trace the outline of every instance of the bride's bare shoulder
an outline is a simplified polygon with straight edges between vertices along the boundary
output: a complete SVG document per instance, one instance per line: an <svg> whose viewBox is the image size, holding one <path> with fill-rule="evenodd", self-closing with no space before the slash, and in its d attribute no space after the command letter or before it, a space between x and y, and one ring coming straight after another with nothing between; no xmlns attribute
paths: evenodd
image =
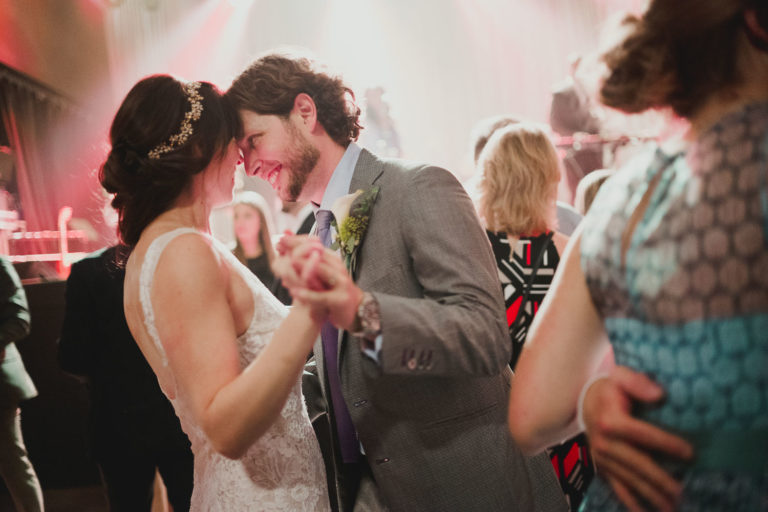
<svg viewBox="0 0 768 512"><path fill-rule="evenodd" d="M221 289L226 289L228 269L221 255L217 251L211 238L201 233L191 231L179 233L167 242L160 253L153 256L157 258L152 277L152 296L160 294L170 299L175 294L208 297L216 296ZM153 240L149 240L141 253L137 252L134 271L141 269L148 256L147 251L156 251L150 248Z"/></svg>
<svg viewBox="0 0 768 512"><path fill-rule="evenodd" d="M206 281L210 280L219 285L223 266L220 257L213 248L212 240L201 232L191 231L181 232L169 240L157 256L156 265L153 270L151 281L153 289L169 286L185 288L214 284ZM141 275L149 250L155 251L160 249L151 245L160 237L173 231L173 229L159 230L146 229L138 241L126 263L125 286L125 298L127 304L139 297ZM183 291L195 292L191 289Z"/></svg>
<svg viewBox="0 0 768 512"><path fill-rule="evenodd" d="M210 260L219 261L214 249L212 239L199 231L189 230L179 232L168 241L158 256L158 267L165 266L169 259L175 264L187 265L204 264ZM176 229L154 230L148 228L138 241L127 263L126 272L132 271L136 272L142 267L148 252L158 238L178 230Z"/></svg>

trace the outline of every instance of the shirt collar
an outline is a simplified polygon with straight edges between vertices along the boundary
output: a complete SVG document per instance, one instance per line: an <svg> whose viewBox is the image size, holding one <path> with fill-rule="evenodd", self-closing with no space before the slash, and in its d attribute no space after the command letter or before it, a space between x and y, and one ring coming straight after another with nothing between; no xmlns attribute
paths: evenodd
<svg viewBox="0 0 768 512"><path fill-rule="evenodd" d="M354 142L350 142L334 171L325 190L321 203L319 207L313 205L315 212L319 209L330 210L335 201L339 198L348 194L355 168L362 148Z"/></svg>

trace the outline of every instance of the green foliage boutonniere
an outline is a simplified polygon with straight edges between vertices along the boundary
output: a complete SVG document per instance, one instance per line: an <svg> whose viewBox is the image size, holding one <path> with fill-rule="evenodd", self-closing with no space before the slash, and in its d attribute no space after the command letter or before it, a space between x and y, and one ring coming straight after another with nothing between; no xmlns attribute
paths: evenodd
<svg viewBox="0 0 768 512"><path fill-rule="evenodd" d="M360 190L337 199L331 210L334 216L332 224L337 234L330 249L339 250L344 259L347 269L351 272L355 272L357 251L362 241L368 226L370 218L370 213L379 191L379 187L373 187L364 191Z"/></svg>

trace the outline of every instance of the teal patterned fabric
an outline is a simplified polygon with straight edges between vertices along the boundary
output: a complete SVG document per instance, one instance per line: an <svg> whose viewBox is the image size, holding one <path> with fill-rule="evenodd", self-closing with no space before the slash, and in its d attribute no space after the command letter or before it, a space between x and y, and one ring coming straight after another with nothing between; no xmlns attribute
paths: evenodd
<svg viewBox="0 0 768 512"><path fill-rule="evenodd" d="M659 150L618 173L603 185L585 219L581 244L582 266L594 304L602 316L618 363L646 373L663 386L667 393L664 403L637 409L638 417L689 438L698 451L696 461L685 466L671 461L660 461L684 481L683 510L768 511L768 238L768 214L762 205L768 161L768 104L760 103L728 115L694 141L684 153ZM623 510L605 482L598 478L589 489L582 510ZM628 240L623 240L631 218L647 191L649 203Z"/></svg>

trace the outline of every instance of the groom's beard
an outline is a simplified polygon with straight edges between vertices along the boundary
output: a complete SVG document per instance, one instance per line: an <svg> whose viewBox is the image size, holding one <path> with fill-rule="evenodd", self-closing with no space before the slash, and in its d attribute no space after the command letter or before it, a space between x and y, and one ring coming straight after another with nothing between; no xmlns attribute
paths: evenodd
<svg viewBox="0 0 768 512"><path fill-rule="evenodd" d="M304 188L308 179L318 162L320 155L320 151L309 142L294 126L289 123L289 132L292 138L290 159L288 161L288 167L290 171L289 181L286 192L287 196L280 199L287 201L296 201Z"/></svg>

